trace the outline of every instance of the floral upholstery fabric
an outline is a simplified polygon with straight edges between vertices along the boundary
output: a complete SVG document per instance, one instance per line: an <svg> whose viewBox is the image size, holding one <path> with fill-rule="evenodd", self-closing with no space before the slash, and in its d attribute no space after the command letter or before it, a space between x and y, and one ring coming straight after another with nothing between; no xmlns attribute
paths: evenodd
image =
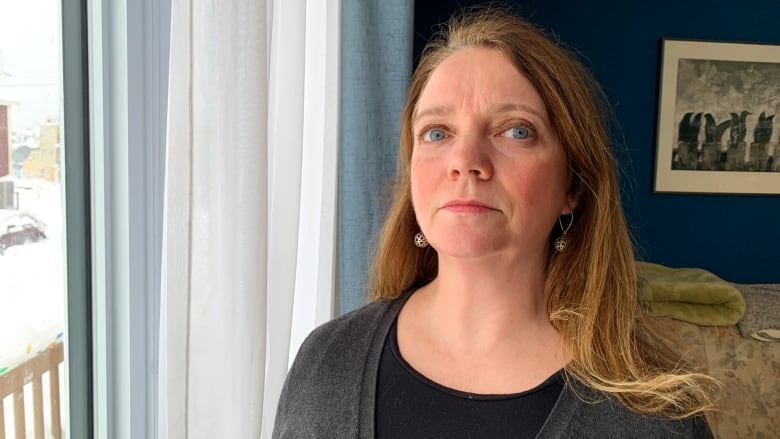
<svg viewBox="0 0 780 439"><path fill-rule="evenodd" d="M707 416L711 429L717 438L729 439L734 438L780 438L780 343L742 338L736 326L706 327L671 319L659 321L663 334L670 340L689 363L705 370L723 384L718 396L718 411Z"/></svg>

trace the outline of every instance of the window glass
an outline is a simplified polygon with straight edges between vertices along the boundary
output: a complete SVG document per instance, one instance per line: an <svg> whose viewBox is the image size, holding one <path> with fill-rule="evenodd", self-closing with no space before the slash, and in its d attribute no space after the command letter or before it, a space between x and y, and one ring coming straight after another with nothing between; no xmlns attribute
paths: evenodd
<svg viewBox="0 0 780 439"><path fill-rule="evenodd" d="M29 437L67 437L67 420L63 409L66 399L63 353L65 302L62 163L63 149L61 122L62 93L61 78L61 20L58 0L0 0L0 394L3 404L0 414L0 428L4 428L6 437L14 437L21 428Z"/></svg>

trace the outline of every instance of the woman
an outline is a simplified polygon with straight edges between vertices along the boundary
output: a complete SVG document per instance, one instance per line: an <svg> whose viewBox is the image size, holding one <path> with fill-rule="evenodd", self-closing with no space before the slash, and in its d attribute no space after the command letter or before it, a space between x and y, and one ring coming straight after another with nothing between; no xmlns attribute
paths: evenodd
<svg viewBox="0 0 780 439"><path fill-rule="evenodd" d="M712 407L708 389L712 379L689 371L670 350L654 338L638 305L633 252L621 209L614 160L610 151L600 88L575 58L546 38L540 30L503 8L474 9L450 21L448 29L428 44L414 73L403 113L398 178L393 203L382 230L372 274L373 303L315 329L303 345L290 372L279 405L274 437L402 438L413 437L712 437L702 414Z"/></svg>

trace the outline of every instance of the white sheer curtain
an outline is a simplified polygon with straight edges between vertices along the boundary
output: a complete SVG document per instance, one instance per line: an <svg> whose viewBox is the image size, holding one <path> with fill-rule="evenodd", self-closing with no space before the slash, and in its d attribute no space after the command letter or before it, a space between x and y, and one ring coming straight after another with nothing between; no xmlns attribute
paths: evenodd
<svg viewBox="0 0 780 439"><path fill-rule="evenodd" d="M226 3L202 0L174 0L172 6L171 51L160 337L159 432L162 438L270 437L278 396L290 361L303 338L314 327L332 316L334 307L335 207L337 150L339 1L272 0L234 0Z"/></svg>

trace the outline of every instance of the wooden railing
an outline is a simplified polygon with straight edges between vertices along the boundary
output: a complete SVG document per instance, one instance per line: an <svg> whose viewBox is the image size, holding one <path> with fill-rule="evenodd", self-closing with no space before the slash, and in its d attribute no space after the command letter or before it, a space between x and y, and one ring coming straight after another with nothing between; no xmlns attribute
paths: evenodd
<svg viewBox="0 0 780 439"><path fill-rule="evenodd" d="M45 351L17 366L0 376L0 439L5 439L5 424L3 399L12 394L14 419L13 420L15 439L24 439L26 433L25 416L24 388L27 384L32 383L34 437L38 439L44 439L44 413L42 375L48 373L50 403L51 437L58 439L62 438L60 411L59 364L64 361L63 346L62 342L56 342Z"/></svg>

